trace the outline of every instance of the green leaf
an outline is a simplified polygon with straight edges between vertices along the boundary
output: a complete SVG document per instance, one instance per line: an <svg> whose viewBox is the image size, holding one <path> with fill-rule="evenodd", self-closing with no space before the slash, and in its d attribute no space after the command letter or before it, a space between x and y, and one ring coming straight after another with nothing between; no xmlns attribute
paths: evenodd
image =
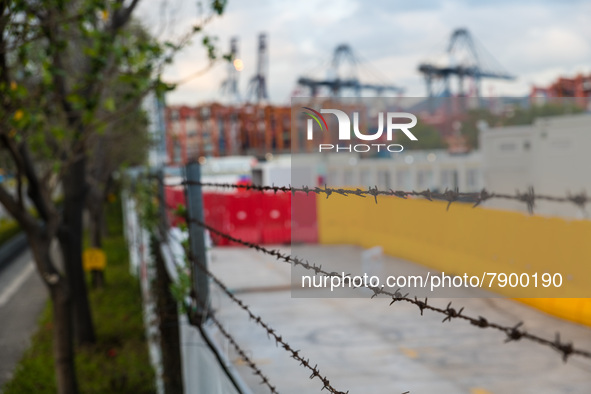
<svg viewBox="0 0 591 394"><path fill-rule="evenodd" d="M222 15L227 4L227 0L213 0L211 5L213 10L219 15Z"/></svg>
<svg viewBox="0 0 591 394"><path fill-rule="evenodd" d="M113 97L108 97L110 98L105 99L104 104L103 103L105 109L110 112L114 112L115 110L115 101Z"/></svg>
<svg viewBox="0 0 591 394"><path fill-rule="evenodd" d="M52 127L50 130L51 134L59 141L63 140L65 136L65 131L63 128L59 127Z"/></svg>
<svg viewBox="0 0 591 394"><path fill-rule="evenodd" d="M185 205L179 203L174 212L174 214L180 217L186 217L187 211Z"/></svg>

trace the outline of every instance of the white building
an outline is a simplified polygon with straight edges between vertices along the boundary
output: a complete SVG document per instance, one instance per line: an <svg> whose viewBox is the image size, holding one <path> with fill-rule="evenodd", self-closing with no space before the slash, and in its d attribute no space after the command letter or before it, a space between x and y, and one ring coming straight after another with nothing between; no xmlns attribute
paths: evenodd
<svg viewBox="0 0 591 394"><path fill-rule="evenodd" d="M457 188L461 191L471 192L481 190L483 186L481 172L481 159L479 151L461 155L452 155L442 150L431 150L429 151L410 151L395 154L392 158L370 159L360 159L356 156L348 154L327 155L325 164L327 184L333 186L353 186L365 188L371 186L386 190L390 189L407 191L414 190L418 191L427 189L440 191Z"/></svg>
<svg viewBox="0 0 591 394"><path fill-rule="evenodd" d="M363 159L354 153L324 154L292 154L289 159L275 160L258 166L254 172L255 184L265 184L306 186L355 187L366 188L370 186L385 190L425 190L440 191L457 188L462 192L477 192L485 188L490 192L511 194L527 192L533 186L534 193L562 197L585 193L591 198L591 114L581 114L540 118L531 125L496 128L482 130L480 136L480 150L462 155L452 155L443 150L421 151L407 151L395 154L391 158ZM536 200L534 210L535 214L576 218L590 217L588 213L574 204ZM527 212L527 204L511 200L493 199L483 204L487 207Z"/></svg>
<svg viewBox="0 0 591 394"><path fill-rule="evenodd" d="M484 183L488 191L506 193L525 192L529 187L533 187L536 194L542 194L556 196L585 193L591 197L591 115L587 114L538 118L532 125L495 128L481 131L480 138ZM536 201L535 212L544 215L576 218L589 217L586 212L572 204ZM528 210L524 203L515 201L491 200L486 206L523 211Z"/></svg>
<svg viewBox="0 0 591 394"><path fill-rule="evenodd" d="M355 153L315 153L295 154L259 164L253 169L253 180L255 184L282 186L292 185L298 187L305 186L354 187L366 188L370 186L385 190L391 189L408 191L413 190L425 190L440 191L457 188L461 191L476 192L483 188L481 169L481 156L479 152L461 155L451 155L443 150L432 150L428 151L411 151L407 153L397 153L392 158L362 159Z"/></svg>

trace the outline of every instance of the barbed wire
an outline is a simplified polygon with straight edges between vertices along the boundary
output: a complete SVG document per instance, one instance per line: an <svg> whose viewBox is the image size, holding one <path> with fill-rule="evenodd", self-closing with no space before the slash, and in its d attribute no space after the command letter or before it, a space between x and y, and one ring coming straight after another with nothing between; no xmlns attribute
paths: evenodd
<svg viewBox="0 0 591 394"><path fill-rule="evenodd" d="M324 188L303 186L299 188L290 186L266 186L243 184L205 182L198 182L185 180L177 184L166 185L169 186L194 185L205 187L213 187L229 189L241 189L261 192L286 193L296 194L296 192L309 194L313 193L317 195L324 194L328 199L333 193L345 196L372 197L377 205L379 196L393 196L405 199L409 197L421 197L430 201L437 200L448 201L447 210L453 202L466 202L473 203L474 208L489 200L494 199L514 200L525 203L529 213L533 215L536 200L562 203L571 203L583 210L591 200L584 191L578 194L567 194L567 196L555 196L540 194L536 194L533 187L528 187L524 193L517 191L513 194L490 192L484 189L478 192L459 192L458 188L441 192L432 191L428 189L421 191L379 190L377 186L364 190L358 188L354 189L336 188L324 186Z"/></svg>
<svg viewBox="0 0 591 394"><path fill-rule="evenodd" d="M226 338L238 354L253 372L253 374L261 378L260 384L267 386L272 394L279 394L275 387L271 384L268 378L256 364L250 358L246 353L239 345L230 333L229 333L215 316L213 313L209 313L208 318L218 329L222 335Z"/></svg>
<svg viewBox="0 0 591 394"><path fill-rule="evenodd" d="M473 317L463 314L463 306L459 309L453 308L450 301L445 309L428 304L428 297L421 301L416 297L409 297L408 293L403 295L398 288L394 293L381 288L368 286L358 286L368 288L373 292L372 299L380 295L388 296L391 300L390 305L403 301L417 306L422 316L426 309L446 316L441 322L451 321L453 319L462 319L479 328L489 328L499 330L506 335L505 343L525 339L554 349L561 353L565 363L570 355L577 355L591 359L591 352L575 348L572 342L568 343L563 343L560 338L560 334L556 333L555 339L551 340L532 334L520 328L524 322L520 322L513 326L506 326L492 322L483 316ZM230 241L235 242L273 257L278 260L288 263L294 266L300 266L317 274L332 276L338 275L338 273L325 271L321 266L287 254L282 253L278 250L269 249L261 245L236 238L194 218L189 218L189 221L201 226L209 231Z"/></svg>
<svg viewBox="0 0 591 394"><path fill-rule="evenodd" d="M268 338L273 337L277 346L281 345L284 350L289 353L292 358L300 362L300 365L311 371L310 379L318 378L323 384L322 390L327 389L330 393L337 394L348 394L350 391L343 392L336 389L331 385L329 380L326 376L321 374L317 364L313 367L309 360L300 355L300 350L296 350L285 341L269 324L265 323L259 315L254 314L250 308L242 300L238 298L229 290L225 284L210 271L193 256L191 254L189 258L199 269L212 279L215 284L236 304L249 315L249 318L266 330Z"/></svg>
<svg viewBox="0 0 591 394"><path fill-rule="evenodd" d="M226 338L241 358L252 371L254 375L261 378L260 384L266 385L271 394L279 394L275 387L271 384L269 379L256 364L246 353L237 342L234 337L230 334L212 312L211 310L208 310L207 317L218 329L222 335ZM186 309L188 320L187 324L196 327L200 332L205 341L211 346L202 326L203 322L200 317L195 314L196 306L200 304L200 300L196 291L192 290L189 294L189 298L195 304L192 304L183 299L182 303ZM178 311L178 305L169 305L168 308ZM169 240L166 236L161 242L169 244ZM221 359L217 358L219 362L222 363ZM214 355L218 352L214 350ZM178 326L178 322L175 324ZM230 379L234 382L234 379Z"/></svg>

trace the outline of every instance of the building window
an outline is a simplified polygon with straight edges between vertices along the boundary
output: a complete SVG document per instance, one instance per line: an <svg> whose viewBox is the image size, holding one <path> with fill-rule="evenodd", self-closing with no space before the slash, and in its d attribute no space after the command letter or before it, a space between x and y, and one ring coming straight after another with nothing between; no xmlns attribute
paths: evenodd
<svg viewBox="0 0 591 394"><path fill-rule="evenodd" d="M353 186L354 182L353 175L353 171L351 170L345 170L344 173L344 186Z"/></svg>
<svg viewBox="0 0 591 394"><path fill-rule="evenodd" d="M478 169L468 169L466 175L466 185L469 190L467 191L471 191L479 188L479 173Z"/></svg>
<svg viewBox="0 0 591 394"><path fill-rule="evenodd" d="M458 174L457 170L452 169L448 169L446 170L442 170L441 173L441 186L443 190L448 189L452 190L458 187Z"/></svg>
<svg viewBox="0 0 591 394"><path fill-rule="evenodd" d="M504 142L499 145L499 149L500 151L509 152L515 151L516 149L517 148L515 143L508 142Z"/></svg>
<svg viewBox="0 0 591 394"><path fill-rule="evenodd" d="M378 182L378 186L383 189L390 189L391 185L390 184L390 180L389 171L387 170L380 170L377 172Z"/></svg>
<svg viewBox="0 0 591 394"><path fill-rule="evenodd" d="M176 163L180 163L182 162L181 151L181 146L179 141L177 140L175 140L173 144L173 162Z"/></svg>
<svg viewBox="0 0 591 394"><path fill-rule="evenodd" d="M398 189L403 190L409 190L412 188L411 181L411 175L409 170L400 170L396 171L396 184Z"/></svg>
<svg viewBox="0 0 591 394"><path fill-rule="evenodd" d="M555 140L557 141L552 141L551 144L552 147L558 149L568 149L572 146L571 141L565 140Z"/></svg>
<svg viewBox="0 0 591 394"><path fill-rule="evenodd" d="M417 187L420 189L428 189L433 188L433 171L431 170L419 170L417 173Z"/></svg>
<svg viewBox="0 0 591 394"><path fill-rule="evenodd" d="M360 171L360 175L359 184L361 186L368 186L372 184L371 175L370 171L366 169L364 169Z"/></svg>
<svg viewBox="0 0 591 394"><path fill-rule="evenodd" d="M328 181L329 185L331 185L340 186L338 180L338 172L334 170L329 170L328 173Z"/></svg>

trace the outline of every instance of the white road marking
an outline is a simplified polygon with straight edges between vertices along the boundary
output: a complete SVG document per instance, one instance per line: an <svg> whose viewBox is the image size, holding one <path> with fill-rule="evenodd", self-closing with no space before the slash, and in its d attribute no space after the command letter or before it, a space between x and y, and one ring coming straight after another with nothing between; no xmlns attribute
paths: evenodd
<svg viewBox="0 0 591 394"><path fill-rule="evenodd" d="M10 299L19 289L22 285L28 278L34 270L34 266L32 262L29 262L25 268L21 272L4 290L0 295L0 307L4 306Z"/></svg>

